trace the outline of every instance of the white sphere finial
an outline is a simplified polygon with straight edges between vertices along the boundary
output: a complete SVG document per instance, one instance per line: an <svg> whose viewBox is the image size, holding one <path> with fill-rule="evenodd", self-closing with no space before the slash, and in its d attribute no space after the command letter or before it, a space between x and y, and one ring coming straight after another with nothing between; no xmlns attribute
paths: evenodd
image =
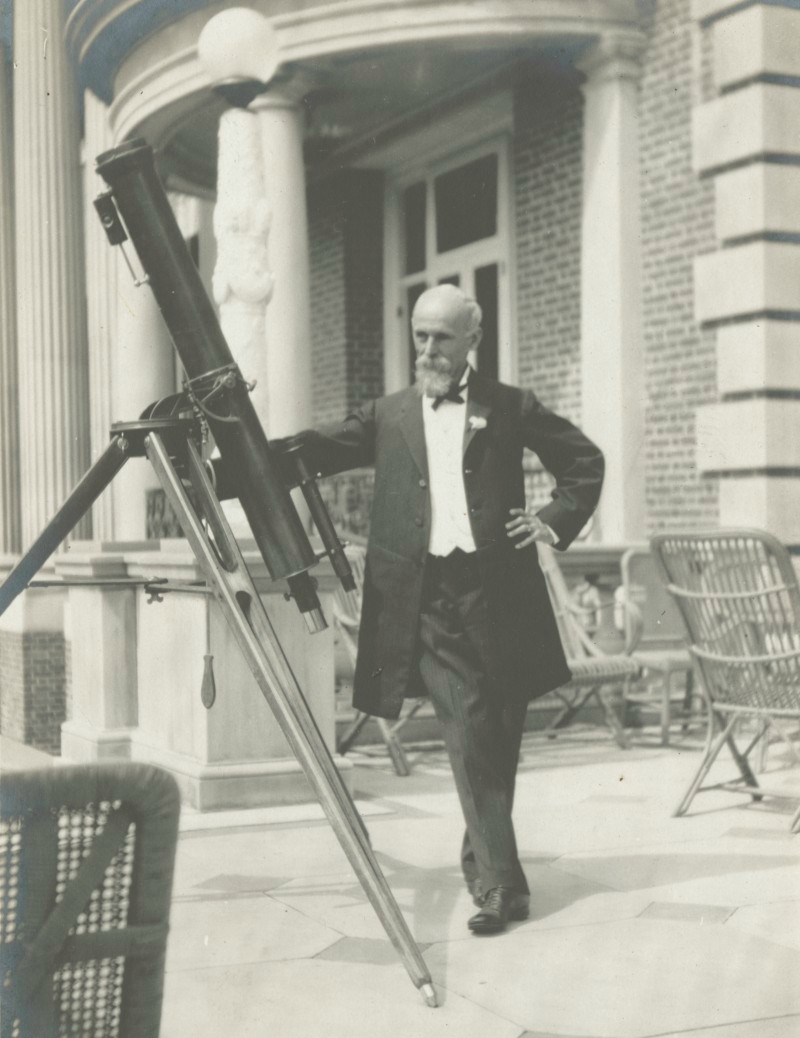
<svg viewBox="0 0 800 1038"><path fill-rule="evenodd" d="M280 67L277 35L267 19L260 13L250 8L235 7L223 11L212 17L203 28L198 41L198 58L213 82L224 83L239 80L256 80L268 84Z"/></svg>

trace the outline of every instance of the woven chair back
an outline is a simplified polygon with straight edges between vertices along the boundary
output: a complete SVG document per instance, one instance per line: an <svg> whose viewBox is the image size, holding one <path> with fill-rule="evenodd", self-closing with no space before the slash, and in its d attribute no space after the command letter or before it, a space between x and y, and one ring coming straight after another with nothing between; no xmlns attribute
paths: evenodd
<svg viewBox="0 0 800 1038"><path fill-rule="evenodd" d="M795 716L800 710L800 592L792 560L784 546L768 533L758 530L723 530L710 533L666 534L653 537L652 545L670 593L674 596L689 631L691 652L696 657L707 693L718 708Z"/></svg>
<svg viewBox="0 0 800 1038"><path fill-rule="evenodd" d="M0 788L0 979L3 985L2 1038L47 1038L58 1035L79 1035L83 1038L157 1038L160 1023L166 944L180 804L176 782L165 772L145 764L99 764L62 767L4 774Z"/></svg>

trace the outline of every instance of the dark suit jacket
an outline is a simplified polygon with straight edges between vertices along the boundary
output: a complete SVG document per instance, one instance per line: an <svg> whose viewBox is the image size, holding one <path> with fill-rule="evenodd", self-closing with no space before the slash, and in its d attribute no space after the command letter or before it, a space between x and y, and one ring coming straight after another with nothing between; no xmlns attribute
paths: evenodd
<svg viewBox="0 0 800 1038"><path fill-rule="evenodd" d="M559 537L556 547L563 550L575 538L597 505L604 469L601 451L572 424L542 406L533 394L471 373L464 441L464 478L471 523L487 597L493 649L492 676L501 692L534 698L566 682L570 678L535 547L517 550L504 529L512 507L525 508L522 456L524 447L534 451L557 481L552 500L538 513ZM431 510L421 397L413 387L366 404L339 423L299 434L311 469L324 475L375 464L375 481L353 702L359 710L392 719L398 715L404 697L422 694L417 666L417 643L423 579L430 533ZM469 429L469 418L482 419L483 428Z"/></svg>

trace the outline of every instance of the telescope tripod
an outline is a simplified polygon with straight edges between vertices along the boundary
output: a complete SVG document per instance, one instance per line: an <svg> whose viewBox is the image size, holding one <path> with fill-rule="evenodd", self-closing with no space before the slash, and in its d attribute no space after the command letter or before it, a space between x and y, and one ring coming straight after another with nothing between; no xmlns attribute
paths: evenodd
<svg viewBox="0 0 800 1038"><path fill-rule="evenodd" d="M316 795L364 891L411 978L429 1006L438 1005L430 974L375 857L363 822L322 737L251 578L194 441L198 425L193 417L178 416L113 425L111 442L0 588L0 615L10 605L131 457L147 456L191 546L212 595L220 607L261 690Z"/></svg>

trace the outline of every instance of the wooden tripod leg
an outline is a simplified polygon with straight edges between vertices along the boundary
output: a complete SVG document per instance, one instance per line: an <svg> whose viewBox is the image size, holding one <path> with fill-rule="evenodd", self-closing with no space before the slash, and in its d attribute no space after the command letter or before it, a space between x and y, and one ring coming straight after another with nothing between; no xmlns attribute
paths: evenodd
<svg viewBox="0 0 800 1038"><path fill-rule="evenodd" d="M129 458L128 445L123 435L115 435L103 453L82 478L53 518L11 571L0 589L0 616L29 583L121 469Z"/></svg>
<svg viewBox="0 0 800 1038"><path fill-rule="evenodd" d="M187 443L190 477L214 532L215 546L209 540L159 436L151 434L146 440L147 453L221 609L262 692L314 790L337 837L377 915L416 987L421 989L427 1005L437 1005L430 974L370 846L365 826L333 761L270 622L192 442Z"/></svg>

